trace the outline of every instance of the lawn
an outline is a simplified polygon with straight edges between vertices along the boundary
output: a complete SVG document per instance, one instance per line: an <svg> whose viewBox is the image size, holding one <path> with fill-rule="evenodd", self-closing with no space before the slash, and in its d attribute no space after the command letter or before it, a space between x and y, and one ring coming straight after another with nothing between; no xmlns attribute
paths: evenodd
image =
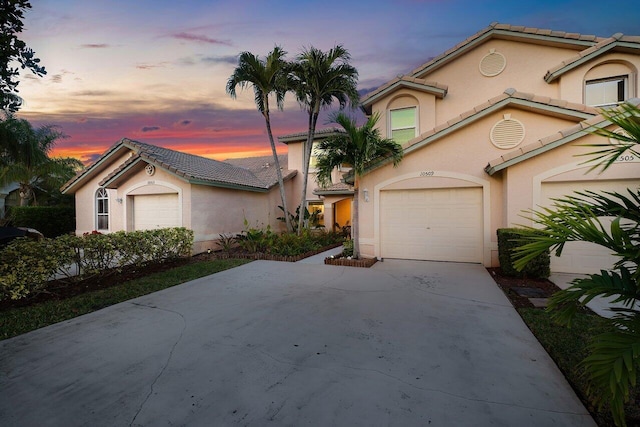
<svg viewBox="0 0 640 427"><path fill-rule="evenodd" d="M250 262L250 260L228 259L214 259L194 262L124 282L107 288L79 294L69 298L59 299L50 299L21 307L10 308L0 311L0 340L22 334L49 325L95 311L108 306L167 288ZM112 277L112 281L117 281L117 277Z"/></svg>

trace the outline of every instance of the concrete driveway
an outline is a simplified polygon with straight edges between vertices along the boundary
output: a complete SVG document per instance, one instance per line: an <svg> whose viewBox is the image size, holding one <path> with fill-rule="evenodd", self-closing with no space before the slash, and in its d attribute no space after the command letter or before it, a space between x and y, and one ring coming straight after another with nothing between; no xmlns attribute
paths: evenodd
<svg viewBox="0 0 640 427"><path fill-rule="evenodd" d="M483 267L479 265L386 260L369 269L258 261L1 342L0 347L0 425L7 426L151 426L178 425L199 426L226 425L449 426L453 425L496 426L586 426L595 424L568 384Z"/></svg>

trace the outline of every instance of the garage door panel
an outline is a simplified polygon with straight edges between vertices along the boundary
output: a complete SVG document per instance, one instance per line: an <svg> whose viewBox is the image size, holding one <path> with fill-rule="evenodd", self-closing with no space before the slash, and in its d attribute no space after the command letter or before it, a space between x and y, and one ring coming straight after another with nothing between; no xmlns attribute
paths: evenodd
<svg viewBox="0 0 640 427"><path fill-rule="evenodd" d="M560 257L551 255L551 271L556 272L561 272L587 274L597 273L603 269L609 269L620 259L611 254L609 249L592 243L584 242L567 242ZM628 188L640 188L640 179L588 181L574 182L551 182L542 184L542 191L541 206L553 209L552 205L556 203L551 199L561 199L573 194L577 191L612 192L626 193ZM606 230L610 230L611 218L599 218Z"/></svg>
<svg viewBox="0 0 640 427"><path fill-rule="evenodd" d="M178 198L178 194L154 194L152 195L137 195L133 197L133 221L135 230L142 230L163 228L180 226L180 220Z"/></svg>
<svg viewBox="0 0 640 427"><path fill-rule="evenodd" d="M450 188L442 189L394 190L381 192L381 221L380 225L381 239L381 257L396 258L430 260L468 262L482 262L483 230L482 209L482 188Z"/></svg>

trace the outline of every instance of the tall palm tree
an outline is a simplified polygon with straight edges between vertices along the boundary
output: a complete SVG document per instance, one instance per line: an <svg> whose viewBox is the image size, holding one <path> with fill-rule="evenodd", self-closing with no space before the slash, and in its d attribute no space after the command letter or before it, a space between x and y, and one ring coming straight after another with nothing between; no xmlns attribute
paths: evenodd
<svg viewBox="0 0 640 427"><path fill-rule="evenodd" d="M556 200L554 206L541 212L533 212L533 222L542 228L536 234L522 238L523 245L517 249L515 267L521 269L533 258L543 252L553 248L559 256L566 243L572 241L586 241L606 247L620 259L610 270L574 280L569 288L553 295L548 309L558 322L569 325L579 307L585 305L597 296L615 297L614 302L623 302L624 308L611 309L617 314L611 319L612 332L597 335L589 346L590 353L582 363L591 384L590 391L594 400L600 404L608 401L616 425L625 425L624 404L629 398L629 386L635 385L640 367L640 312L637 307L640 302L640 217L640 189L627 189L626 193L608 192L601 194L589 191L581 192ZM640 107L627 102L618 108L602 111L603 117L622 130L594 129L593 133L615 141L588 145L597 148L586 163L594 162L594 168L608 169L620 156L630 153L640 157ZM600 221L600 217L613 217L612 225L606 226Z"/></svg>
<svg viewBox="0 0 640 427"><path fill-rule="evenodd" d="M49 154L55 143L64 135L53 126L43 126L35 130L27 120L10 116L0 123L0 155L2 159L0 165L0 185L15 182L19 183L20 205L25 207L33 200L34 204L38 204L35 198L35 188L42 185L57 188L73 176L73 175L82 165L77 159L67 158L50 158Z"/></svg>
<svg viewBox="0 0 640 427"><path fill-rule="evenodd" d="M305 211L309 166L318 117L321 109L329 107L333 101L337 100L341 109L348 104L355 107L360 99L357 90L358 71L348 63L352 57L342 45L338 45L326 52L314 47L304 49L293 64L291 73L293 88L299 103L308 113L308 130L307 139L303 147L303 182L299 207L299 212ZM297 234L301 234L305 222L300 220Z"/></svg>
<svg viewBox="0 0 640 427"><path fill-rule="evenodd" d="M354 246L354 257L358 259L360 255L359 244L359 210L358 206L359 200L359 184L360 178L367 168L372 162L386 158L391 159L395 167L399 164L403 156L403 151L400 145L391 139L381 138L379 129L375 127L380 117L378 113L373 114L362 127L358 127L354 119L341 112L333 115L333 121L345 130L344 134L340 134L326 139L319 143L318 148L320 153L317 158L318 180L321 185L325 186L331 182L332 170L342 165L348 165L352 167L354 178L353 222L352 235Z"/></svg>
<svg viewBox="0 0 640 427"><path fill-rule="evenodd" d="M279 109L283 108L284 97L287 90L287 75L288 65L284 58L286 52L281 48L277 46L267 55L264 60L249 52L242 52L239 57L238 65L227 81L226 91L232 98L236 99L236 87L244 88L251 85L254 91L255 104L265 120L268 135L277 175L282 205L285 213L288 213L284 183L277 152L271 128L269 101L269 95L275 95L276 104ZM289 215L284 214L287 231L293 231Z"/></svg>

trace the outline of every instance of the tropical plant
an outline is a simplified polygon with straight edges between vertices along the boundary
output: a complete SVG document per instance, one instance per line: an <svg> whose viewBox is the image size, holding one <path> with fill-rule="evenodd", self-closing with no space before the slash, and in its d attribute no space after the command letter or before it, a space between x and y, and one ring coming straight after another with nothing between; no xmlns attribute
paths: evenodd
<svg viewBox="0 0 640 427"><path fill-rule="evenodd" d="M34 56L34 51L26 46L26 43L17 37L23 30L24 11L31 8L30 2L25 0L0 1L0 103L0 108L8 112L16 112L22 104L22 100L17 94L18 78L20 73L19 68L15 66L16 61L22 69L27 68L40 77L46 74L45 68L39 65L40 60Z"/></svg>
<svg viewBox="0 0 640 427"><path fill-rule="evenodd" d="M58 188L72 177L83 166L79 160L72 158L50 158L49 154L58 139L64 136L56 127L46 125L36 129L26 120L8 116L5 120L0 122L0 155L2 159L0 165L0 185L15 182L19 183L20 206L28 206L31 200L37 205L35 189L41 186L53 188Z"/></svg>
<svg viewBox="0 0 640 427"><path fill-rule="evenodd" d="M244 88L251 85L254 91L255 104L265 120L268 135L276 170L282 204L286 211L287 202L281 168L271 128L269 98L271 94L275 95L276 104L279 109L283 108L284 99L287 89L287 75L288 65L284 58L286 52L281 48L277 46L267 55L264 60L249 52L242 52L239 57L238 65L227 81L226 91L232 98L236 99L236 87ZM288 232L293 230L289 218L285 216L285 221Z"/></svg>
<svg viewBox="0 0 640 427"><path fill-rule="evenodd" d="M318 146L319 153L316 165L318 172L317 177L320 184L324 186L331 183L333 170L337 167L346 164L353 168L354 180L353 225L354 257L358 259L360 255L359 246L359 221L358 217L359 189L359 181L366 168L375 161L389 157L395 167L399 164L403 156L403 151L400 145L394 141L380 136L380 130L375 127L380 117L376 112L372 115L363 126L358 127L354 119L341 112L333 115L333 121L343 128L345 132L328 138L320 142Z"/></svg>
<svg viewBox="0 0 640 427"><path fill-rule="evenodd" d="M552 296L548 310L558 322L568 325L578 310L597 296L614 297L612 302L623 303L623 308L610 308L615 314L611 321L613 331L598 335L589 345L590 353L582 363L590 384L588 393L601 408L605 402L609 404L615 423L622 426L626 425L624 407L629 398L630 387L635 386L640 366L640 311L637 306L640 301L640 245L640 189L627 189L626 193L610 192L598 193L586 191L555 200L554 207L531 213L533 222L542 228L538 233L523 239L523 245L516 250L515 267L521 269L533 258L546 250L553 249L559 257L566 243L572 241L582 241L594 243L607 248L619 258L609 271L604 271L574 280L569 288L558 292ZM592 162L604 171L619 158L629 153L638 157L640 140L640 107L627 103L615 109L602 110L602 115L606 120L605 125L615 124L621 130L608 130L603 127L592 130L594 134L613 139L612 143L590 144L598 150L590 153L591 157L586 163ZM601 221L601 217L612 217L611 225L607 226Z"/></svg>
<svg viewBox="0 0 640 427"><path fill-rule="evenodd" d="M299 103L308 112L308 127L307 140L303 144L303 182L299 206L301 210L306 206L306 197L310 162L318 117L321 109L329 107L333 101L337 100L341 109L348 105L356 106L359 100L357 89L358 71L348 63L352 57L342 45L338 45L326 52L313 47L303 50L291 67L291 86ZM298 234L302 233L304 221L300 221L298 228Z"/></svg>

